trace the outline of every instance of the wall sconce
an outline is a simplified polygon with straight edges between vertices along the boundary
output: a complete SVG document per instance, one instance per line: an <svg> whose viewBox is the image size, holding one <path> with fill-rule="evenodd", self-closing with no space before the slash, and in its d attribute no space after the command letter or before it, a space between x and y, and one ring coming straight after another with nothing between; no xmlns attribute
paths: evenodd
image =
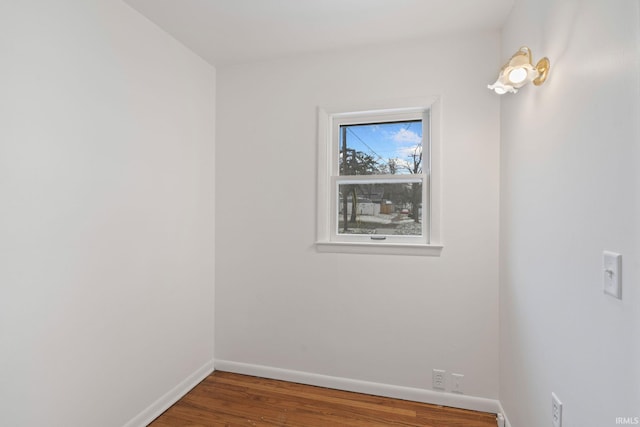
<svg viewBox="0 0 640 427"><path fill-rule="evenodd" d="M547 78L550 66L549 58L544 57L534 67L532 63L532 55L529 47L521 47L500 70L498 78L494 84L488 86L488 88L501 95L508 92L517 93L518 89L530 82L537 86L543 84Z"/></svg>

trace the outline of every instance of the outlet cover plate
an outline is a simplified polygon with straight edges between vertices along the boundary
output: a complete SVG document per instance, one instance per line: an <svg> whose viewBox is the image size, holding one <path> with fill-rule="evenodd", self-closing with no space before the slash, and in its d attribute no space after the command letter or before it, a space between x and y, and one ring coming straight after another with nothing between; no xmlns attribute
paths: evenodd
<svg viewBox="0 0 640 427"><path fill-rule="evenodd" d="M562 427L562 404L556 394L552 392L552 427Z"/></svg>
<svg viewBox="0 0 640 427"><path fill-rule="evenodd" d="M445 390L446 388L446 371L437 369L433 369L432 376L432 388L435 390Z"/></svg>

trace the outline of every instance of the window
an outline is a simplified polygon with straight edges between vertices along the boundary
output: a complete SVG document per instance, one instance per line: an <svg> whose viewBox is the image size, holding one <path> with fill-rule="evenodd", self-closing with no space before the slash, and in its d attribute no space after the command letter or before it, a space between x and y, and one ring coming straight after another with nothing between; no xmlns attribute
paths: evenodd
<svg viewBox="0 0 640 427"><path fill-rule="evenodd" d="M439 255L442 246L434 242L439 242L439 216L436 208L439 200L438 181L436 176L439 148L435 116L440 115L436 103L428 101L419 107L405 107L381 109L369 109L353 112L319 110L318 207L318 247L319 251Z"/></svg>

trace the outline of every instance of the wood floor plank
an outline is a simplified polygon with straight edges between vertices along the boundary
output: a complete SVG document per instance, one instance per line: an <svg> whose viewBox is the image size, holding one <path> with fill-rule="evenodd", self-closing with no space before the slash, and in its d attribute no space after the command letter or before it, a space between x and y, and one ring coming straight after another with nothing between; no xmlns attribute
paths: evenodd
<svg viewBox="0 0 640 427"><path fill-rule="evenodd" d="M362 394L216 371L150 424L151 427L198 426L206 427L229 426L261 426L314 427L341 426L368 427L400 426L411 427L496 427L495 414L490 414Z"/></svg>
<svg viewBox="0 0 640 427"><path fill-rule="evenodd" d="M307 398L313 400L339 405L345 405L356 408L377 411L389 412L398 415L406 415L416 417L416 411L400 408L396 408L379 404L374 404L358 400L354 400L352 395L347 399L341 397L323 396L315 391L309 392L298 390L294 390L286 389L278 390L272 386L266 386L256 384L252 385L252 390L258 390L272 393L273 394L283 394L287 396L294 396L299 399L303 399ZM238 385L242 384L242 380L224 379L218 382Z"/></svg>

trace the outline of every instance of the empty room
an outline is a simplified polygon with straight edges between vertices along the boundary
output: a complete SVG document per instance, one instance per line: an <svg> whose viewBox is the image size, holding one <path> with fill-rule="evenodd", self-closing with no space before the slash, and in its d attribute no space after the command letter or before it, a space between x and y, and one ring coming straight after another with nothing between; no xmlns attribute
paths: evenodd
<svg viewBox="0 0 640 427"><path fill-rule="evenodd" d="M592 427L640 424L640 0L0 0L0 425L10 427L275 426Z"/></svg>

